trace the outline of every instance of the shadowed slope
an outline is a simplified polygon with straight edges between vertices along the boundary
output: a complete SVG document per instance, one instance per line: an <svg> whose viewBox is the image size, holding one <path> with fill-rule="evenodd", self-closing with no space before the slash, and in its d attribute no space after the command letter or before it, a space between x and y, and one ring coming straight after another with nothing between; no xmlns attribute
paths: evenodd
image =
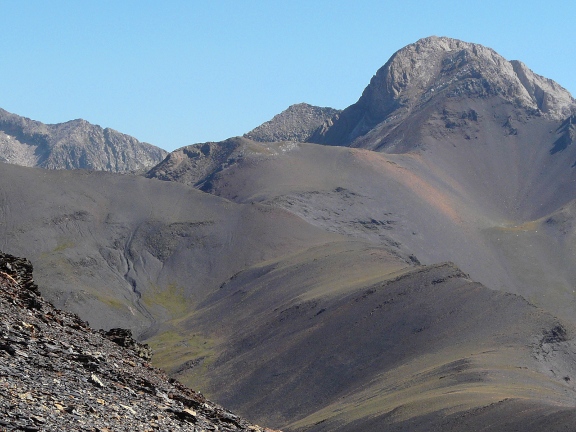
<svg viewBox="0 0 576 432"><path fill-rule="evenodd" d="M339 246L319 249L278 261L272 261L236 275L213 296L205 301L193 316L174 325L181 328L193 328L207 338L216 333L226 344L215 344L212 356L201 355L194 361L173 369L184 382L203 382L209 394L237 409L286 429L319 430L345 430L349 424L358 430L381 430L392 425L410 430L410 424L424 425L429 420L445 420L454 414L456 431L471 426L459 420L491 404L508 400L524 400L545 415L566 411L572 420L575 395L570 379L576 372L570 360L576 351L571 330L567 330L554 318L513 295L494 292L469 280L466 275L450 264L411 268L384 251L351 243L346 247ZM525 426L520 412L515 412L514 419ZM510 419L501 414L495 414L493 421ZM570 422L566 419L559 423L563 428ZM214 316L223 317L215 323Z"/></svg>

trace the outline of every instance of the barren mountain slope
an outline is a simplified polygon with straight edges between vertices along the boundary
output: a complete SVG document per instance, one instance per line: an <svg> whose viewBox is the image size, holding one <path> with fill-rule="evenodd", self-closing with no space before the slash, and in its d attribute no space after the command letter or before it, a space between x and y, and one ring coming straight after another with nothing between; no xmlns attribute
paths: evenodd
<svg viewBox="0 0 576 432"><path fill-rule="evenodd" d="M443 261L453 261L474 279L492 288L521 294L531 301L573 322L576 298L572 288L576 283L576 274L573 263L576 258L571 242L559 241L558 237L538 228L540 221L546 220L547 216L533 220L514 217L519 211L501 198L507 186L506 180L499 189L497 179L493 179L491 187L474 184L471 177L467 182L456 180L453 175L456 171L442 161L427 160L424 154L414 153L393 155L364 150L293 143L256 143L243 139L235 139L235 153L206 176L194 179L199 188L240 203L255 202L287 210L316 226L334 232L384 245L405 259L431 264ZM209 155L202 155L187 161L185 157L180 166L208 163ZM467 150L477 156L474 160L482 160L472 147L453 150L462 160ZM173 180L186 182L189 174L180 177L177 173ZM512 165L508 171L515 171L520 185L520 170ZM502 164L501 152L492 164ZM553 196L559 190L552 188L546 193ZM550 182L555 176L542 173ZM571 196L564 192L563 201ZM542 192L540 198L545 201L546 195Z"/></svg>
<svg viewBox="0 0 576 432"><path fill-rule="evenodd" d="M159 148L146 143L142 143L132 137L108 128L103 129L99 126L91 124L83 120L75 120L59 124L48 125L19 116L0 109L0 161L26 166L37 166L50 169L86 169L119 172L141 171L158 163L166 156L167 152Z"/></svg>
<svg viewBox="0 0 576 432"><path fill-rule="evenodd" d="M138 336L147 329L153 335L157 324L193 307L232 275L250 265L305 248L341 239L341 237L310 225L285 210L253 205L239 205L177 183L162 182L135 176L83 171L49 171L0 163L0 248L15 255L29 256L36 267L38 280L47 298L59 307L76 312L96 327L131 327Z"/></svg>
<svg viewBox="0 0 576 432"><path fill-rule="evenodd" d="M22 185L39 175L45 180L34 199L46 197L35 204L45 219L41 231L34 231L38 215L26 214L14 204L31 192L21 187L14 201L9 190L3 194L3 225L9 227L2 237L4 244L32 244L46 281L62 281L62 291L71 293L71 308L79 305L83 315L113 323L113 318L124 308L143 306L158 321L154 336L149 340L155 350L154 361L187 382L199 383L211 395L273 425L287 425L288 429L334 430L350 428L379 431L383 426L411 430L413 425L440 424L450 419L453 430L466 430L484 423L481 414L496 408L489 421L507 421L532 431L517 407L531 407L529 422L546 420L550 430L560 430L573 421L573 329L515 296L496 293L470 281L460 270L449 264L416 267L390 249L360 241L344 241L340 235L324 234L275 209L260 205L238 205L176 184L102 173L55 172L4 165L3 169ZM227 230L216 214L228 221L238 207L248 209L247 219L236 219L235 230L224 235L240 236L239 243L253 240L240 250L234 240L219 247L213 233L185 232L180 225L166 223L184 215L189 222L212 217L217 228ZM122 297L122 283L94 285L95 281L118 276L97 261L96 245L101 256L125 255L133 270L129 272L142 298ZM172 285L147 286L141 272L159 271L151 254L163 256L162 264L178 282ZM151 235L142 237L138 230L154 219L182 237L182 250L175 249L170 237ZM230 268L230 262L238 263L239 271L203 273L202 266ZM109 239L100 232L114 227L117 235L125 229L132 242L119 235ZM68 207L70 198L74 204L93 202L83 214ZM190 253L200 240L208 261ZM196 286L196 279L223 281L218 285ZM182 256L176 265L162 253ZM189 267L187 276L177 272L185 261ZM109 191L124 190L126 195L111 197ZM98 367L107 383L109 369ZM158 207L143 198L152 196L158 200ZM72 349L86 356L83 344ZM133 214L114 200L125 201ZM82 255L86 257L80 266L75 258ZM30 212L35 206L24 200ZM50 247L57 238L64 242ZM274 231L273 241L265 233ZM48 191L56 185L58 193Z"/></svg>
<svg viewBox="0 0 576 432"><path fill-rule="evenodd" d="M331 231L371 241L374 247L337 244L243 271L224 285L215 297L206 301L189 319L174 321L171 339L152 340L152 344L177 355L157 357L157 361L186 382L202 386L209 394L243 412L266 418L272 425L305 430L429 430L430 425L449 430L469 430L488 421L504 431L516 428L539 430L544 423L559 430L573 420L571 395L561 403L541 400L544 394L563 394L562 377L555 391L549 387L548 375L534 375L549 369L538 358L538 341L543 314L519 298L496 293L457 277L444 277L450 266L432 267L429 281L411 275L406 286L423 291L402 291L406 304L395 303L394 291L377 291L383 298L368 303L369 310L360 309L357 300L381 281L392 279L416 257L429 265L449 258L492 286L524 294L527 298L573 321L576 297L569 287L576 279L571 263L575 258L569 238L560 244L560 230L572 232L571 207L549 218L520 225L507 218L496 201L489 207L442 170L416 153L392 155L365 150L291 143L259 143L236 138L235 154L209 173L210 183L195 179L205 190L241 203L256 202L289 210L312 224ZM210 155L197 155L189 163L206 163ZM371 317L385 309L372 324L357 317ZM263 397L244 397L264 387ZM569 347L563 361L571 362L574 354ZM237 381L222 394L221 383ZM193 339L187 339L188 329L195 329ZM215 325L213 316L227 316ZM385 244L392 254L378 249ZM504 342L501 337L521 338ZM187 340L189 348L178 349ZM541 225L555 231L548 234Z"/></svg>

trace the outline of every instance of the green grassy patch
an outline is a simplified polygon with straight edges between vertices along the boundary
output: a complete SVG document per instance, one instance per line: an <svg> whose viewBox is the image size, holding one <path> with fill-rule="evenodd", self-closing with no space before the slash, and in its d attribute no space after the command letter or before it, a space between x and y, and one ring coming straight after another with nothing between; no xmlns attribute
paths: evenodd
<svg viewBox="0 0 576 432"><path fill-rule="evenodd" d="M217 340L198 334L181 332L174 329L160 333L145 341L153 349L153 356L152 361L154 365L167 371L171 374L175 374L180 381L187 385L197 387L204 385L206 372L215 359L217 354L215 349Z"/></svg>
<svg viewBox="0 0 576 432"><path fill-rule="evenodd" d="M74 243L70 242L59 242L55 249L54 247L53 253L56 252L61 252L67 249L72 248L74 247Z"/></svg>
<svg viewBox="0 0 576 432"><path fill-rule="evenodd" d="M184 288L174 283L170 283L164 288L160 287L156 285L152 285L142 296L142 301L145 306L152 309L158 306L162 307L172 318L183 317L189 310L191 305L184 293Z"/></svg>
<svg viewBox="0 0 576 432"><path fill-rule="evenodd" d="M113 297L96 295L96 297L99 301L108 306L109 306L114 309L119 310L124 309L128 309L126 304L118 299Z"/></svg>

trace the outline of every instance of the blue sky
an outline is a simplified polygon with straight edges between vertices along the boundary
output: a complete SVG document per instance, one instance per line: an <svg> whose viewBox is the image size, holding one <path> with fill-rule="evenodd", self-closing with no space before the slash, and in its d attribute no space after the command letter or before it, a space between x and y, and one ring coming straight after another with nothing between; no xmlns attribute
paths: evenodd
<svg viewBox="0 0 576 432"><path fill-rule="evenodd" d="M574 29L576 2L570 1L412 1L315 1L288 0L237 1L57 0L0 0L1 23L0 28L0 108L46 123L57 123L79 118L126 133L169 150L197 142L216 141L245 133L295 103L303 102L343 109L357 100L373 74L400 48L421 38L432 35L447 36L489 46L508 59L520 59L537 73L553 79L576 95L576 40Z"/></svg>

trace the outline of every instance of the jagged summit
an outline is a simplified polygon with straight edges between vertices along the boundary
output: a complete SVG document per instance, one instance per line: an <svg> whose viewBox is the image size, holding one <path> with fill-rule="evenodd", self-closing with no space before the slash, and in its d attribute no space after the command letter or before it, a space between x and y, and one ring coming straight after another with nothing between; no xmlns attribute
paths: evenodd
<svg viewBox="0 0 576 432"><path fill-rule="evenodd" d="M523 108L536 115L542 115L554 120L560 120L568 117L576 106L576 102L569 92L553 81L534 73L519 61L509 61L491 49L481 45L444 37L431 36L420 40L397 51L383 67L379 69L357 102L343 111L333 125L327 123L313 134L308 141L340 145L349 145L384 121L393 121L404 117L427 104L440 98L481 98L498 97L515 106Z"/></svg>

